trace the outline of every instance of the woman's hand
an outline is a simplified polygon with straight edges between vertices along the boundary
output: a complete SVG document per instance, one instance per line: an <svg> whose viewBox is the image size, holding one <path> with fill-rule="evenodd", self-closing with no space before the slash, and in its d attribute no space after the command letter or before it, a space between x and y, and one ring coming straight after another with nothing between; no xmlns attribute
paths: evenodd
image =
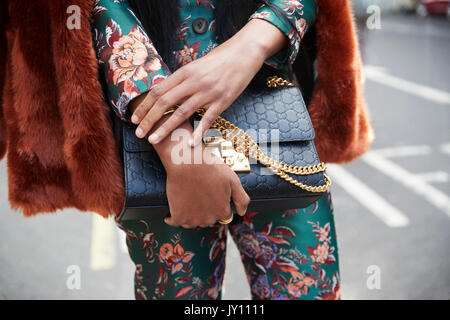
<svg viewBox="0 0 450 320"><path fill-rule="evenodd" d="M216 164L207 164L203 162L200 164L185 164L170 166L167 172L167 180L166 187L167 195L171 216L163 220L168 224L175 227L181 226L185 228L206 227L213 225L217 220L221 219L225 220L230 218L232 214L230 203L231 199L235 205L237 213L241 216L245 215L250 199L241 184L240 180L233 170L219 159ZM203 152L208 152L208 150L203 150Z"/></svg>
<svg viewBox="0 0 450 320"><path fill-rule="evenodd" d="M251 19L241 30L228 40L212 50L204 56L189 63L178 69L165 80L153 88L132 114L132 122L139 125L136 131L136 135L141 138L147 135L156 123L168 109L177 104L181 104L166 122L151 134L148 139L150 143L157 144L200 108L204 108L206 111L190 140L190 145L196 145L200 142L203 135L209 128L213 122L244 90L261 67L265 60L287 44L287 37L276 27L266 21L258 19Z"/></svg>
<svg viewBox="0 0 450 320"><path fill-rule="evenodd" d="M177 129L178 140L168 136L154 146L167 172L166 190L171 216L165 219L166 224L176 227L180 226L186 228L204 227L212 225L219 219L229 219L232 213L230 201L234 202L238 214L243 216L250 201L249 197L243 188L237 175L220 159L213 154L201 144L192 149L187 143L188 137L192 134L193 129L189 122L185 120ZM168 120L168 115L164 115L155 125L155 131ZM136 105L134 102L130 107L133 111Z"/></svg>

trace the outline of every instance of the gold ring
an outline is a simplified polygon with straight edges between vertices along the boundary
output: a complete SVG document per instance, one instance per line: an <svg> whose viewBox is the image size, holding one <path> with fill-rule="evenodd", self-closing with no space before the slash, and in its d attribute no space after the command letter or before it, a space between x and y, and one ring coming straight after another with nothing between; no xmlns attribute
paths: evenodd
<svg viewBox="0 0 450 320"><path fill-rule="evenodd" d="M165 115L175 112L175 111L178 107L180 105L176 105L170 108L165 112L162 114Z"/></svg>
<svg viewBox="0 0 450 320"><path fill-rule="evenodd" d="M231 217L229 219L223 220L222 219L216 220L221 224L228 224L233 220L234 214L232 213Z"/></svg>

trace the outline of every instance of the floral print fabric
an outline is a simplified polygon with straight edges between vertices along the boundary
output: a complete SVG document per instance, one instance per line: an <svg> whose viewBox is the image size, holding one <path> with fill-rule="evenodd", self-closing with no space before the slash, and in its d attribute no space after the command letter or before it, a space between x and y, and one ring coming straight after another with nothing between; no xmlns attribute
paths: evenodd
<svg viewBox="0 0 450 320"><path fill-rule="evenodd" d="M262 5L249 19L259 18L270 22L281 30L284 34L288 36L289 44L286 49L280 51L265 61L266 64L278 69L286 68L290 64L294 63L296 57L299 51L301 40L315 19L317 7L316 6L315 0L290 0L286 1L268 1L273 5L282 10L286 16L284 17L279 17L276 11L265 5Z"/></svg>
<svg viewBox="0 0 450 320"><path fill-rule="evenodd" d="M130 121L131 115L127 108L128 104L133 98L150 90L161 81L168 77L171 73L161 58L126 0L95 0L91 22L95 49L97 53L101 74L106 85L106 95L109 103L118 117L125 121ZM179 11L181 23L177 31L174 54L176 58L178 68L206 54L217 45L215 31L214 0L179 0ZM264 61L271 66L280 69L285 68L294 61L298 53L301 38L315 18L316 7L315 0L299 0L295 1L271 0L270 4L282 11L286 16L279 16L272 8L262 5L249 19L263 19L273 24L286 34L289 39L289 46ZM192 22L199 17L204 17L208 22L208 27L206 32L202 34L195 33L192 29Z"/></svg>
<svg viewBox="0 0 450 320"><path fill-rule="evenodd" d="M148 219L121 222L117 221L118 226L126 232L126 240L130 255L136 265L135 282L135 299L209 300L222 298L222 286L226 267L225 262L228 230L239 250L251 292L252 300L266 300L341 299L336 234L334 223L332 202L330 193L326 193L321 199L305 209L293 209L271 213L249 212L243 217L235 215L234 219L228 226L217 223L213 227L191 229L177 228L165 224L162 219L151 219L151 212Z"/></svg>
<svg viewBox="0 0 450 320"><path fill-rule="evenodd" d="M170 71L159 55L134 14L131 10L127 1L107 0L96 0L92 13L91 22L95 48L103 82L106 83L106 95L109 103L118 117L125 121L130 121L131 114L127 107L130 100L149 90L170 75Z"/></svg>

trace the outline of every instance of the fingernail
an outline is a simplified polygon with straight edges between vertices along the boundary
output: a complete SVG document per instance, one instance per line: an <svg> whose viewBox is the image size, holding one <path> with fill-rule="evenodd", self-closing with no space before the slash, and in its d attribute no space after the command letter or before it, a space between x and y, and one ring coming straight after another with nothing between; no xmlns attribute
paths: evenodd
<svg viewBox="0 0 450 320"><path fill-rule="evenodd" d="M155 133L154 133L150 135L148 140L149 140L150 143L156 143L158 138L159 138L159 135Z"/></svg>
<svg viewBox="0 0 450 320"><path fill-rule="evenodd" d="M192 137L190 137L188 141L189 146L192 147L193 147L194 142Z"/></svg>
<svg viewBox="0 0 450 320"><path fill-rule="evenodd" d="M133 123L134 123L138 122L139 118L135 115L133 115L131 119Z"/></svg>
<svg viewBox="0 0 450 320"><path fill-rule="evenodd" d="M136 131L136 135L139 137L142 137L143 133L142 129L138 128Z"/></svg>

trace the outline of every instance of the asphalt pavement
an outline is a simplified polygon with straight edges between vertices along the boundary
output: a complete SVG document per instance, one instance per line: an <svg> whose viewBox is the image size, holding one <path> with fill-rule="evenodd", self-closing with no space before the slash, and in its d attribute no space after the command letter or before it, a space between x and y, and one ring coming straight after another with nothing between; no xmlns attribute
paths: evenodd
<svg viewBox="0 0 450 320"><path fill-rule="evenodd" d="M450 66L449 62L450 42L450 22L442 18L419 19L412 15L382 15L381 28L370 30L363 28L359 31L366 73L366 97L376 136L371 152L348 165L329 165L329 173L334 182L332 193L335 210L343 299L450 299L450 285L449 231L450 223ZM133 286L134 269L126 251L123 233L110 221L106 221L90 213L69 210L27 219L10 209L7 193L6 161L1 161L0 169L0 299L134 299ZM225 282L224 299L250 299L250 292L237 249L229 238Z"/></svg>

